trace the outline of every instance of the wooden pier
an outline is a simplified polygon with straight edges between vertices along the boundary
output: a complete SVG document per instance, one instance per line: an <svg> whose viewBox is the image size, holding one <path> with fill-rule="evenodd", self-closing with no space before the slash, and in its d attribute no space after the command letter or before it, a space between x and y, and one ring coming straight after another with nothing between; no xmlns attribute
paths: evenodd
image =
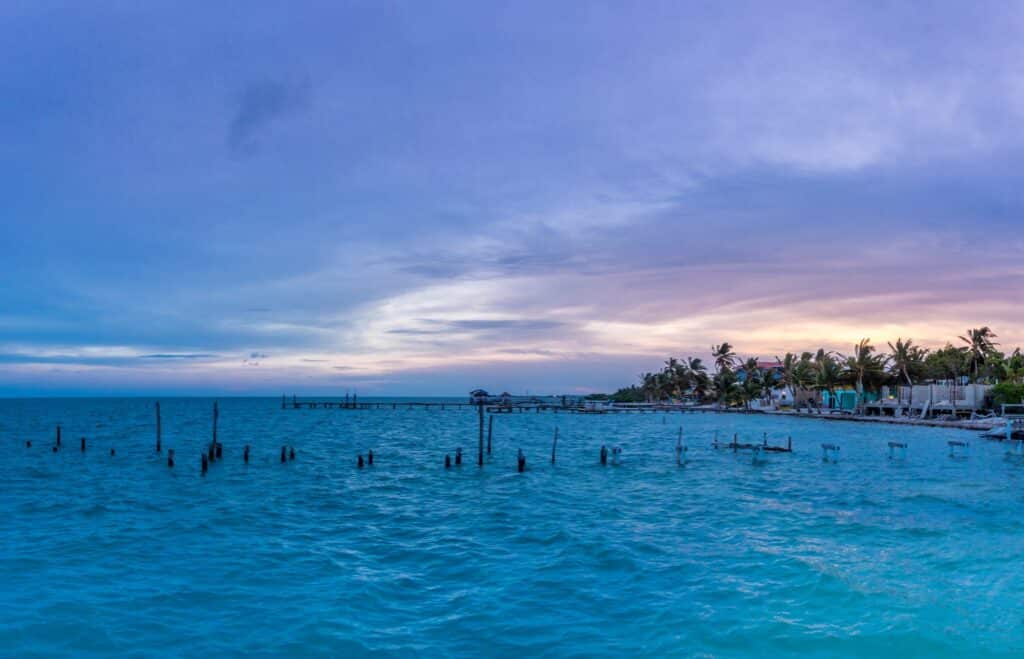
<svg viewBox="0 0 1024 659"><path fill-rule="evenodd" d="M539 413L543 412L585 414L658 413L700 413L737 412L737 410L661 404L633 404L626 406L591 406L576 404L541 403L519 402L507 404L468 402L408 401L361 401L355 396L336 399L302 400L293 395L290 400L287 396L282 396L280 409L322 409L347 410L410 409L439 410L483 407L487 414Z"/></svg>

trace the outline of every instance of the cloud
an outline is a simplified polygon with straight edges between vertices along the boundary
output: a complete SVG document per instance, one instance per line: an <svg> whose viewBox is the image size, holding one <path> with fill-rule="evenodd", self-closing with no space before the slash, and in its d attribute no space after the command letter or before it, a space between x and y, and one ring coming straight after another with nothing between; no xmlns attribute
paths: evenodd
<svg viewBox="0 0 1024 659"><path fill-rule="evenodd" d="M23 25L0 44L0 77L14 102L0 109L0 176L6 181L5 212L20 221L0 222L0 244L11 246L0 267L0 389L139 389L254 391L266 387L364 382L404 394L433 390L435 381L461 393L478 384L497 390L628 382L669 354L701 354L721 339L763 357L822 343L846 350L860 336L941 342L976 324L993 326L1005 346L1024 341L1020 300L1024 169L1024 82L1021 8L1011 5L935 5L922 26L919 7L795 1L782 7L742 1L734 7L650 2L639 8L592 7L585 18L533 3L513 3L496 22L488 5L404 6L397 21L390 9L324 3L298 14L279 7L253 5L240 23L236 12L214 8L201 15L146 5L147 31L102 10L57 16L25 4ZM224 85L240 84L228 107ZM110 52L133 65L113 67Z"/></svg>
<svg viewBox="0 0 1024 659"><path fill-rule="evenodd" d="M295 83L269 80L247 84L241 93L236 110L229 126L227 140L229 148L237 154L251 154L257 149L261 133L274 122L307 109L309 105L310 87L309 82Z"/></svg>

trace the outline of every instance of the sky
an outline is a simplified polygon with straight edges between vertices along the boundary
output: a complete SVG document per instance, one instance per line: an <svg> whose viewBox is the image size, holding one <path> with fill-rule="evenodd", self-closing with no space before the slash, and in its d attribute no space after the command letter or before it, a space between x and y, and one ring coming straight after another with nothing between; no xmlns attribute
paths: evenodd
<svg viewBox="0 0 1024 659"><path fill-rule="evenodd" d="M741 355L765 357L820 347L848 350L863 336L882 346L898 337L937 347L976 326L992 326L1004 348L1024 344L1024 5L1018 2L428 2L166 3L7 1L0 12L0 395L261 394L461 395L476 387L536 394L615 390L672 356L707 356L712 344L730 341Z"/></svg>

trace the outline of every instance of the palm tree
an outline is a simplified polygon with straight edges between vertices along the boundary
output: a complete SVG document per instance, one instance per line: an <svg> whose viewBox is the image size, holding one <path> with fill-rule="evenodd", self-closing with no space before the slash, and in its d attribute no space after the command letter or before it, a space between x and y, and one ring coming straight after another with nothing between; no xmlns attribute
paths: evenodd
<svg viewBox="0 0 1024 659"><path fill-rule="evenodd" d="M847 374L855 384L858 395L858 405L863 397L865 380L877 377L884 373L884 365L886 360L884 356L872 354L876 351L874 346L870 345L870 339L863 339L854 346L854 353L846 358L844 364Z"/></svg>
<svg viewBox="0 0 1024 659"><path fill-rule="evenodd" d="M712 383L705 366L700 358L689 357L687 361L693 382L693 393L698 399L702 401L707 398L710 393Z"/></svg>
<svg viewBox="0 0 1024 659"><path fill-rule="evenodd" d="M902 338L898 338L894 345L892 341L888 343L891 353L889 360L891 373L899 379L903 379L908 386L913 386L912 373L920 373L924 360L929 350L913 345L912 338L904 342Z"/></svg>
<svg viewBox="0 0 1024 659"><path fill-rule="evenodd" d="M789 390L795 405L798 371L801 360L797 355L787 352L784 358L779 358L777 355L775 360L781 364L781 371L778 380L778 384L784 388Z"/></svg>
<svg viewBox="0 0 1024 659"><path fill-rule="evenodd" d="M688 362L684 361L680 361L675 358L670 358L665 363L664 372L669 381L670 387L673 393L678 397L680 397L691 389L693 377Z"/></svg>
<svg viewBox="0 0 1024 659"><path fill-rule="evenodd" d="M972 382L977 380L979 369L994 352L997 344L991 340L997 337L988 326L976 329L969 329L966 336L958 337L967 345L972 373Z"/></svg>
<svg viewBox="0 0 1024 659"><path fill-rule="evenodd" d="M815 387L821 391L825 391L829 393L830 399L834 399L836 388L843 376L843 369L839 362L833 357L831 353L821 350L814 360Z"/></svg>
<svg viewBox="0 0 1024 659"><path fill-rule="evenodd" d="M1012 354L1006 358L1006 364L1007 378L1014 382L1020 382L1024 377L1024 356L1020 348L1016 348Z"/></svg>
<svg viewBox="0 0 1024 659"><path fill-rule="evenodd" d="M712 356L716 365L716 369L720 372L724 370L731 370L735 365L737 358L732 346L727 341L712 347Z"/></svg>
<svg viewBox="0 0 1024 659"><path fill-rule="evenodd" d="M742 364L742 371L744 376L744 380L742 389L744 396L744 402L748 409L750 400L761 393L763 380L761 371L758 365L758 357L751 357Z"/></svg>
<svg viewBox="0 0 1024 659"><path fill-rule="evenodd" d="M719 405L728 404L733 398L736 392L737 386L737 378L735 373L729 367L716 372L712 379L712 386Z"/></svg>

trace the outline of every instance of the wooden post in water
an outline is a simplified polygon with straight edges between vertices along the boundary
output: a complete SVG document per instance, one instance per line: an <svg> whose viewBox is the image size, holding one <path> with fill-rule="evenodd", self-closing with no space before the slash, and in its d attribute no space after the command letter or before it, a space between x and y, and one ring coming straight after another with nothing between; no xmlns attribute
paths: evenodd
<svg viewBox="0 0 1024 659"><path fill-rule="evenodd" d="M57 424L56 431L56 446L59 447L61 446L61 426Z"/></svg>
<svg viewBox="0 0 1024 659"><path fill-rule="evenodd" d="M213 407L213 417L212 440L212 445L214 456L217 454L215 452L217 447L217 436L219 412L218 403L219 402L215 401Z"/></svg>
<svg viewBox="0 0 1024 659"><path fill-rule="evenodd" d="M286 409L286 398L285 394L282 394L281 408L282 410Z"/></svg>
<svg viewBox="0 0 1024 659"><path fill-rule="evenodd" d="M478 404L479 434L478 465L482 467L484 463L484 413L483 400L480 400Z"/></svg>
<svg viewBox="0 0 1024 659"><path fill-rule="evenodd" d="M488 421L487 444L487 455L491 455L492 451L492 437L494 421L494 417L493 414L489 416Z"/></svg>
<svg viewBox="0 0 1024 659"><path fill-rule="evenodd" d="M160 402L155 402L156 424L156 452L160 453L162 449L161 445L162 443L162 432L161 417Z"/></svg>
<svg viewBox="0 0 1024 659"><path fill-rule="evenodd" d="M554 464L556 463L556 452L558 437L559 430L557 426L556 427L554 433L551 458L551 463Z"/></svg>

